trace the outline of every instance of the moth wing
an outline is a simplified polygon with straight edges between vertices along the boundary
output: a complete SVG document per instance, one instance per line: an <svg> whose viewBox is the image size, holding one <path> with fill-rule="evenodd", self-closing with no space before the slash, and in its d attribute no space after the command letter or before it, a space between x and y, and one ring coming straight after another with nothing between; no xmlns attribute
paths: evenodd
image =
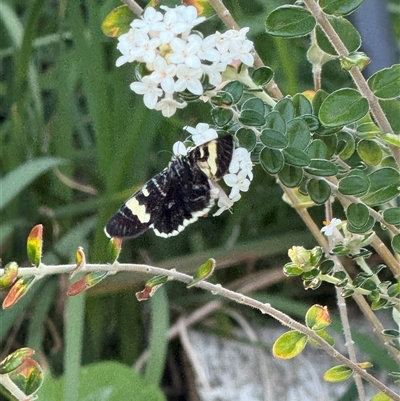
<svg viewBox="0 0 400 401"><path fill-rule="evenodd" d="M187 157L180 157L171 162L170 167L170 184L163 202L160 206L160 210L157 217L151 225L156 235L163 237L168 237L177 235L188 225L194 222L200 217L205 215L214 204L214 200L211 195L209 178L196 166L192 166Z"/></svg>
<svg viewBox="0 0 400 401"><path fill-rule="evenodd" d="M109 220L105 228L105 232L108 237L129 238L135 238L144 233L153 223L157 218L162 208L161 208L168 190L169 185L168 172L168 167L162 171L150 180L138 191L131 196Z"/></svg>

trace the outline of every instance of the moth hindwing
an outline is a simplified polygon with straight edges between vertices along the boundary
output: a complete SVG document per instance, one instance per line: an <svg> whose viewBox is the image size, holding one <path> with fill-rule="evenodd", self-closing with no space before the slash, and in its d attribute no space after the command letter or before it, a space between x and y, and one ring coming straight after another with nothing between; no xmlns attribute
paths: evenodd
<svg viewBox="0 0 400 401"><path fill-rule="evenodd" d="M206 214L214 204L215 200L212 190L213 181L220 179L227 173L232 157L234 146L232 135L226 135L191 149L186 156L174 156L167 167L151 179L138 191L132 195L110 219L104 229L108 237L134 238L144 233L147 229L152 228L157 236L170 237L178 234L187 226Z"/></svg>

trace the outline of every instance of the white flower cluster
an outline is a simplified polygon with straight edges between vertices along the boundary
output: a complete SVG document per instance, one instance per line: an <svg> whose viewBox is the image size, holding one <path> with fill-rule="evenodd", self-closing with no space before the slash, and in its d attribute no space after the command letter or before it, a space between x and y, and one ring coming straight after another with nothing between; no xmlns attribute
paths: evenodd
<svg viewBox="0 0 400 401"><path fill-rule="evenodd" d="M222 81L222 73L229 64L243 63L249 66L253 65L254 59L251 53L254 44L245 37L250 28L244 28L239 31L229 30L222 34L217 32L204 38L197 33L192 33L191 29L205 20L205 17L198 17L196 8L192 6L181 6L174 8L160 6L164 14L151 7L147 7L141 19L136 19L130 24L131 28L127 33L120 35L117 47L122 54L116 61L116 66L120 66L128 62L135 62L145 63L150 74L145 76L138 82L134 82L129 86L135 93L144 95L143 99L146 106L150 109L160 110L165 117L170 117L175 113L177 108L182 108L187 105L185 101L179 102L173 98L174 93L187 90L193 94L199 96L203 94L202 78L206 74L211 85L218 86Z"/></svg>
<svg viewBox="0 0 400 401"><path fill-rule="evenodd" d="M228 210L232 207L234 203L240 200L241 196L240 192L247 192L253 177L252 169L253 165L251 159L251 155L245 148L239 147L234 150L231 162L229 168L229 173L223 177L224 181L231 189L229 196L227 196L223 190L218 185L214 184L217 192L216 196L218 199L218 211L213 215L215 216L220 215L223 211ZM189 126L185 126L184 129L190 133L193 141L196 146L201 145L218 137L217 131L205 123L198 123L195 128ZM175 155L186 155L189 149L187 149L183 143L178 141L173 146L173 151Z"/></svg>

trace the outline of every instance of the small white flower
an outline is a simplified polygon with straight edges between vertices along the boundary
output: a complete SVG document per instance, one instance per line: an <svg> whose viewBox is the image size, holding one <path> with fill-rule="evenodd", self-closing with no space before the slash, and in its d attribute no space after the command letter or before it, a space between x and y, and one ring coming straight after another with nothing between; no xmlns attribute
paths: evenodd
<svg viewBox="0 0 400 401"><path fill-rule="evenodd" d="M176 71L176 66L172 64L167 64L166 60L163 57L157 56L153 64L153 68L154 70L150 76L156 82L160 84L162 89L167 93L173 93L175 89L175 81L174 79Z"/></svg>
<svg viewBox="0 0 400 401"><path fill-rule="evenodd" d="M175 114L177 108L183 108L187 106L187 102L179 102L172 98L172 94L166 94L164 99L160 100L155 106L154 109L156 110L160 110L162 113L164 117L170 117L174 114Z"/></svg>
<svg viewBox="0 0 400 401"><path fill-rule="evenodd" d="M219 62L220 60L220 55L219 51L215 48L216 46L216 36L217 35L213 34L208 36L201 41L198 53L199 58L205 60L212 62Z"/></svg>
<svg viewBox="0 0 400 401"><path fill-rule="evenodd" d="M231 162L229 168L229 172L233 174L239 173L238 172L240 168L240 162L244 160L249 154L249 153L246 148L241 147L240 148L236 148L233 153Z"/></svg>
<svg viewBox="0 0 400 401"><path fill-rule="evenodd" d="M325 227L322 228L321 231L323 233L328 237L333 235L335 228L341 225L342 221L341 220L337 218L333 218L329 223L330 224L326 224Z"/></svg>
<svg viewBox="0 0 400 401"><path fill-rule="evenodd" d="M177 68L176 75L178 79L175 84L175 90L178 92L185 91L183 90L187 89L192 93L196 95L201 95L203 92L203 88L200 79L202 75L202 69L193 69L183 64L179 64Z"/></svg>
<svg viewBox="0 0 400 401"><path fill-rule="evenodd" d="M149 76L144 76L140 82L134 82L130 84L131 90L138 94L144 95L143 100L146 107L150 109L154 109L156 105L158 98L163 95L163 91L159 88L157 83Z"/></svg>
<svg viewBox="0 0 400 401"><path fill-rule="evenodd" d="M161 43L160 38L154 38L150 39L148 35L143 33L139 31L135 37L136 51L142 58L143 62L150 63L154 62L157 54L157 49Z"/></svg>
<svg viewBox="0 0 400 401"><path fill-rule="evenodd" d="M240 191L245 192L247 192L249 188L250 184L250 180L245 177L247 176L246 171L241 170L238 174L226 174L223 178L226 184L232 188L232 189L229 195L229 198L234 199L238 196Z"/></svg>
<svg viewBox="0 0 400 401"><path fill-rule="evenodd" d="M173 151L174 155L179 156L179 155L186 156L187 154L187 149L183 142L179 141L178 141L174 143L173 147Z"/></svg>
<svg viewBox="0 0 400 401"><path fill-rule="evenodd" d="M227 64L218 62L210 65L203 64L202 67L204 73L208 75L210 84L216 87L216 86L220 85L222 81L222 77L221 73L226 70Z"/></svg>
<svg viewBox="0 0 400 401"><path fill-rule="evenodd" d="M200 68L201 62L197 54L199 47L200 49L201 39L198 35L190 35L187 42L177 37L171 40L170 45L172 52L169 56L169 62L176 64L185 64L189 67L196 69Z"/></svg>
<svg viewBox="0 0 400 401"><path fill-rule="evenodd" d="M218 135L215 129L209 127L209 125L205 123L198 123L195 128L187 126L183 128L189 132L192 136L193 141L197 147L198 146L201 145L205 143L214 139L218 138Z"/></svg>
<svg viewBox="0 0 400 401"><path fill-rule="evenodd" d="M163 20L163 15L162 13L157 11L152 7L147 7L145 10L144 14L142 15L140 19L135 19L131 24L131 26L142 30L147 33L152 30L154 25L159 22Z"/></svg>

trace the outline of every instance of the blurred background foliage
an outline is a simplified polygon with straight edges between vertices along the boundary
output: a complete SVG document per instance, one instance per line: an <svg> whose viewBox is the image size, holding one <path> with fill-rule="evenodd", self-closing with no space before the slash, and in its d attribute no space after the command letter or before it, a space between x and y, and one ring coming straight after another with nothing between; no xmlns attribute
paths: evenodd
<svg viewBox="0 0 400 401"><path fill-rule="evenodd" d="M43 263L51 264L72 263L77 246L83 246L90 263L103 262L107 239L102 229L109 217L127 197L169 162L173 143L186 137L182 127L203 122L212 123L207 105L197 101L168 120L159 113L145 108L140 97L129 90L129 83L133 80L131 66L115 67L117 40L103 36L100 28L104 17L121 2L116 0L100 1L32 1L10 0L1 2L0 33L0 128L0 182L2 194L0 229L0 254L3 265L13 260L26 267L26 236L35 224L43 223L45 236ZM296 212L281 199L282 193L272 178L256 165L255 178L249 190L235 206L233 215L227 212L217 218L205 218L190 226L181 235L166 240L148 232L136 239L124 243L121 262L142 262L192 272L209 257L215 257L220 267L234 267L217 270L212 280L227 283L281 267L286 260L287 249L293 245L310 246L314 243ZM150 332L150 317L155 315L152 303L138 304L134 294L143 284L143 277L121 273L106 280L89 292L85 301L71 306L77 315L82 312L82 334L83 363L111 359L132 364L142 352ZM64 342L67 277L58 276L41 280L15 308L0 312L0 359L19 346L30 346L44 356L55 374L63 373ZM249 34L264 62L275 71L275 78L284 94L292 95L312 88L311 68L305 56L309 43L307 38L286 40L267 36L264 32L265 17L274 8L287 2L280 0L228 0L224 2L240 25L252 27ZM163 299L169 304L171 320L211 299L212 295L169 282ZM324 296L323 303L331 305L334 299L329 300L330 288L323 286L316 292L303 292L300 282L282 280L267 291L284 299L289 297L309 304ZM348 74L341 71L338 61L331 61L323 69L323 86L328 91L351 84ZM391 0L389 4L394 28L399 39L400 11L396 0ZM216 316L220 332L229 335L231 324L223 314ZM324 212L321 207L310 212L321 226ZM208 29L225 30L217 18L213 18ZM4 177L18 170L18 181L5 181ZM2 200L7 193L15 194L7 203ZM251 311L240 308L241 312L256 317Z"/></svg>

